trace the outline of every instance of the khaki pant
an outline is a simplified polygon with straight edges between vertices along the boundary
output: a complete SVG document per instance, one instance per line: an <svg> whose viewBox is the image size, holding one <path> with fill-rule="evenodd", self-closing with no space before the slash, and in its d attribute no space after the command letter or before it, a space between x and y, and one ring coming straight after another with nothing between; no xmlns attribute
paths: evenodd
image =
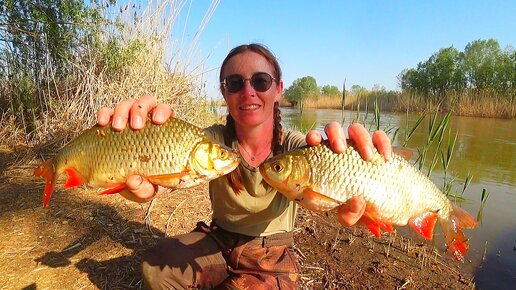
<svg viewBox="0 0 516 290"><path fill-rule="evenodd" d="M142 263L142 272L146 286L151 289L190 289L194 288L203 289L297 289L296 284L298 269L296 260L292 252L293 237L291 233L277 234L265 237L251 237L226 231L214 225L210 227L203 223L199 223L194 231L190 233L164 239L145 253Z"/></svg>

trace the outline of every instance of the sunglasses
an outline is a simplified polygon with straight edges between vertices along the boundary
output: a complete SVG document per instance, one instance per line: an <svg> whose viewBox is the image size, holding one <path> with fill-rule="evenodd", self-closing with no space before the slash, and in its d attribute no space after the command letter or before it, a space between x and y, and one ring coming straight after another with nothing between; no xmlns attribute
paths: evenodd
<svg viewBox="0 0 516 290"><path fill-rule="evenodd" d="M238 92L244 88L244 84L246 80L249 80L252 87L258 92L265 92L269 90L272 84L276 79L267 73L263 72L259 72L252 75L251 79L244 79L242 75L236 74L230 75L225 77L221 83L226 89L230 93L234 93Z"/></svg>

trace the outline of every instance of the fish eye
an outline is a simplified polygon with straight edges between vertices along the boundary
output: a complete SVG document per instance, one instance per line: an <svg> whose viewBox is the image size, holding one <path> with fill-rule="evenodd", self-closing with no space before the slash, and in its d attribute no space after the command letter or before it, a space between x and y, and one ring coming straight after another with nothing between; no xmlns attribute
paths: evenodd
<svg viewBox="0 0 516 290"><path fill-rule="evenodd" d="M220 154L220 158L222 159L226 159L227 157L227 152L225 151L221 151Z"/></svg>
<svg viewBox="0 0 516 290"><path fill-rule="evenodd" d="M272 165L272 169L277 172L279 172L283 170L283 166L279 163L275 163Z"/></svg>

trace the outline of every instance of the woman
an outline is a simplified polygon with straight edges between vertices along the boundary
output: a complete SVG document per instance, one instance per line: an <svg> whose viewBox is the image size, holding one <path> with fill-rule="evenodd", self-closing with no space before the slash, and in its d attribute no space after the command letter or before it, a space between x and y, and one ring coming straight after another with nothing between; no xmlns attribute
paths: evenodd
<svg viewBox="0 0 516 290"><path fill-rule="evenodd" d="M233 173L210 182L209 190L213 211L211 226L200 222L196 229L190 233L164 239L144 255L142 266L143 277L147 286L153 289L215 288L226 289L295 289L298 269L292 249L296 204L288 200L265 183L257 169L260 164L274 154L290 150L306 144L315 145L321 143L322 137L318 131L311 131L305 136L299 132L282 130L278 105L283 89L280 67L274 55L262 45L251 44L235 47L223 61L220 72L220 88L229 109L226 126L215 125L205 129L205 133L213 139L239 151L242 159L241 164ZM148 112L152 114L152 121L160 125L174 114L169 106L157 103L153 97L144 97L138 100L126 100L112 109L103 108L98 113L98 124L105 125L111 123L115 130L122 130L128 123L133 130L142 129ZM372 139L364 127L354 123L348 129L349 137L355 142L362 157L369 161L372 157L373 144L386 159L390 158L391 150L390 141L383 131L374 132ZM152 200L160 191L141 176L131 176L127 182L127 190L121 193L125 197L138 203ZM338 208L338 219L342 225L351 226L360 219L365 209L365 201L361 198L354 198ZM344 152L346 145L345 133L338 123L332 122L324 128L334 152Z"/></svg>

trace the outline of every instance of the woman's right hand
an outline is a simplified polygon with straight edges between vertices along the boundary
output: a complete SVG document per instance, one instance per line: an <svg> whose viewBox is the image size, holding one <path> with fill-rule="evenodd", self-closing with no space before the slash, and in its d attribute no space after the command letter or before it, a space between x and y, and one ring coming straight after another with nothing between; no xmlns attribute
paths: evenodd
<svg viewBox="0 0 516 290"><path fill-rule="evenodd" d="M114 108L101 108L98 113L97 117L97 121L100 126L105 126L110 124L114 130L119 131L124 130L128 123L131 129L135 130L139 130L144 128L148 115L151 114L151 120L156 124L162 124L174 115L170 106L163 104L157 104L156 98L152 96L144 96L137 100L131 99L125 100L119 103ZM141 203L146 202L151 200L163 191L143 177L139 175L131 175L126 181L126 188L120 192L121 195L130 200Z"/></svg>
<svg viewBox="0 0 516 290"><path fill-rule="evenodd" d="M162 124L171 117L173 117L173 112L170 106L165 104L157 104L156 98L152 96L144 96L137 100L133 99L125 100L117 104L114 109L112 108L101 108L98 113L97 119L99 126L107 126L110 122L114 130L119 131L123 130L129 121L130 128L134 130L139 130L144 128L148 115L150 112L152 121L156 124Z"/></svg>

